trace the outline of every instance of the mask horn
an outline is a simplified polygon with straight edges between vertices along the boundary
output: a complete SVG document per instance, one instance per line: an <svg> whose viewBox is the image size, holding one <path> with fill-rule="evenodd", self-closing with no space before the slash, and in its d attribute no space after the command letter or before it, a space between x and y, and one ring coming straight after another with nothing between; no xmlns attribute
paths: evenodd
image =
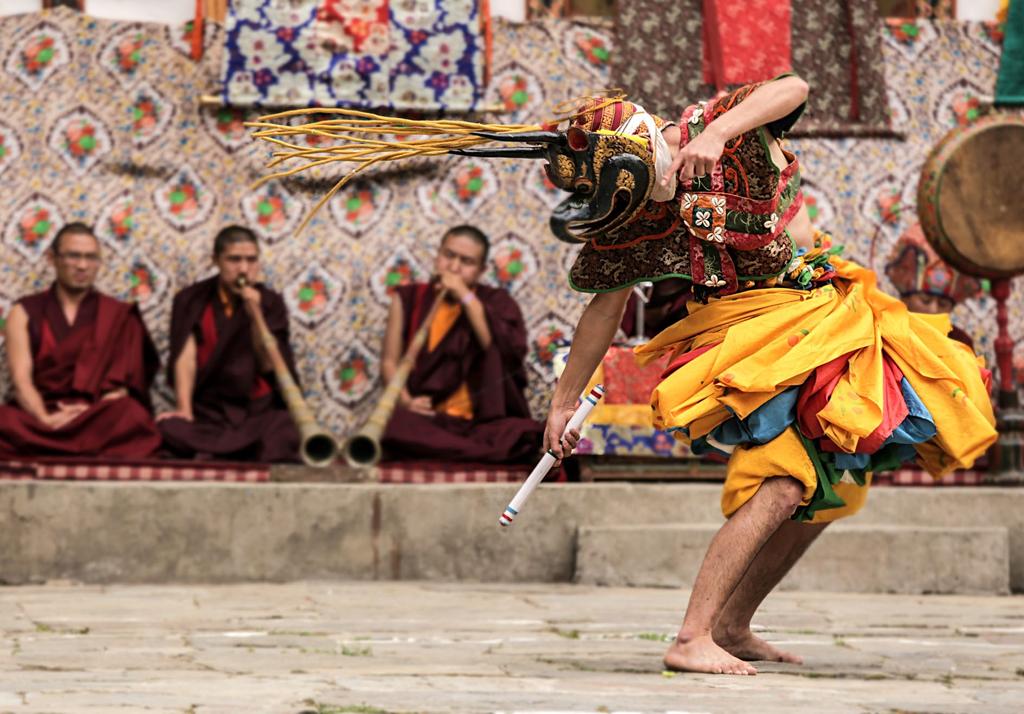
<svg viewBox="0 0 1024 714"><path fill-rule="evenodd" d="M481 147L477 148L453 149L447 153L456 155L493 158L514 158L537 159L548 158L546 150L541 147Z"/></svg>
<svg viewBox="0 0 1024 714"><path fill-rule="evenodd" d="M541 144L564 144L566 140L565 135L559 132L551 131L529 131L527 132L513 132L507 133L485 132L471 132L476 136L494 141L503 142L511 142Z"/></svg>

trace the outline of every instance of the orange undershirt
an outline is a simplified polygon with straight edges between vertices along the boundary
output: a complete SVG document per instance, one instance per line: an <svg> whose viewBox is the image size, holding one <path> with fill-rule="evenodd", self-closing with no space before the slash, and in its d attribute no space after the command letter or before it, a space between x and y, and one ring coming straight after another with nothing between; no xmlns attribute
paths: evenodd
<svg viewBox="0 0 1024 714"><path fill-rule="evenodd" d="M458 319L462 313L462 308L461 304L444 301L439 307L430 326L427 344L428 351L433 351L439 344ZM467 382L463 382L447 399L436 407L436 411L458 418L473 419L472 401Z"/></svg>
<svg viewBox="0 0 1024 714"><path fill-rule="evenodd" d="M218 285L218 296L222 305L225 315L229 319L232 317L234 308L234 302L231 295L224 289L223 285Z"/></svg>

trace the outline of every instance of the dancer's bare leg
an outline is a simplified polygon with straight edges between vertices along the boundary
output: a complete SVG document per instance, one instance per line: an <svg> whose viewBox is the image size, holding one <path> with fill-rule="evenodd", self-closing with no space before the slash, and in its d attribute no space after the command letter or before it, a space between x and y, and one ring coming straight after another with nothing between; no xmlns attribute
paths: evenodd
<svg viewBox="0 0 1024 714"><path fill-rule="evenodd" d="M802 499L804 488L800 482L790 477L767 478L752 498L733 514L714 537L696 578L682 626L674 642L665 655L664 664L668 669L711 673L756 674L756 669L722 649L712 640L712 630L752 561L779 526L791 516Z"/></svg>
<svg viewBox="0 0 1024 714"><path fill-rule="evenodd" d="M728 601L713 631L714 642L733 655L744 660L760 660L785 662L801 664L803 660L799 656L778 649L753 634L750 629L752 617L765 598L789 571L828 524L809 524L786 520L775 532L757 555Z"/></svg>

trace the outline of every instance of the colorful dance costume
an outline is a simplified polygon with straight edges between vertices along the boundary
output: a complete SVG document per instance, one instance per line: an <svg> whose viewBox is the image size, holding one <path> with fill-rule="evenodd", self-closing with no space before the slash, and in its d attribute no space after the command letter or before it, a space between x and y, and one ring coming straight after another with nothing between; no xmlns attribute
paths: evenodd
<svg viewBox="0 0 1024 714"><path fill-rule="evenodd" d="M786 228L802 204L797 157L784 151L789 164L780 171L769 154L770 142L782 137L803 110L731 139L711 174L678 184L667 201L645 200L626 221L614 213L635 204L639 176L617 169L601 144L613 138L631 152L638 138L650 149L649 122L623 142L623 126L615 117L645 114L638 106L619 102L577 115L567 131L565 146L550 150L549 174L556 185L576 193L556 210L551 226L557 234L587 241L569 276L573 287L584 292L619 290L640 281L679 277L692 281L697 299L688 306L690 314L635 351L643 361L671 354L670 365L652 396L653 424L690 443L695 452L715 450L730 455L721 508L728 517L749 500L767 477L793 476L804 485L804 500L794 519L824 523L854 513L863 505L873 471L892 468L915 456L934 477L971 465L997 438L985 375L977 357L964 345L949 338L949 317L910 314L902 302L878 290L875 273L841 257L828 235L818 232L813 250L797 249ZM749 85L713 101L688 107L680 119L681 146L697 137L712 121L744 100L758 85ZM610 215L584 207L594 204L610 207ZM659 157L644 157L650 171ZM612 198L596 196L602 186ZM660 131L665 122L651 118Z"/></svg>

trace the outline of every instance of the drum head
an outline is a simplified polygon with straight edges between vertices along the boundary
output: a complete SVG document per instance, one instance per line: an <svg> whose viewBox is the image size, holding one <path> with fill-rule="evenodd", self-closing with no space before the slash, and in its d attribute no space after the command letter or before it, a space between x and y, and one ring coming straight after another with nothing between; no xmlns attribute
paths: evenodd
<svg viewBox="0 0 1024 714"><path fill-rule="evenodd" d="M1024 123L1008 122L987 125L974 132L966 132L941 169L935 197L940 228L945 241L963 259L955 261L951 255L942 256L967 273L989 277L1006 277L1024 272L1024 196L1022 190L1024 171Z"/></svg>

